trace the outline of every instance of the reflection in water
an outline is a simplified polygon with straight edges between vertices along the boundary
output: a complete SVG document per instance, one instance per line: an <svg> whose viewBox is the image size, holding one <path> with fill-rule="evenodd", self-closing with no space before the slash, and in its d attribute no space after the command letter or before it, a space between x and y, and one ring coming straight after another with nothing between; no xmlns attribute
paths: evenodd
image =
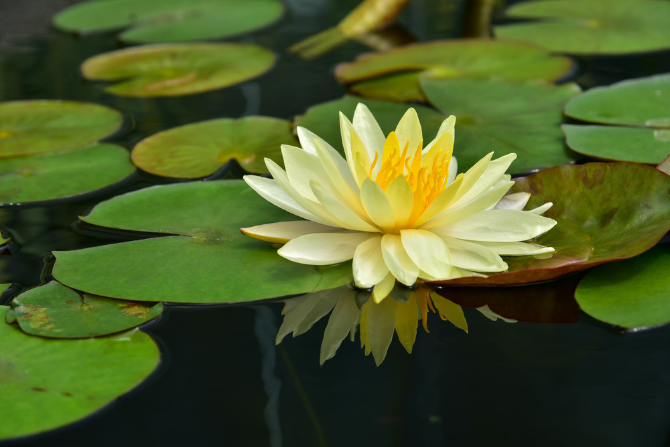
<svg viewBox="0 0 670 447"><path fill-rule="evenodd" d="M458 328L468 332L468 326L461 306L422 286L414 290L397 282L390 295L379 303L371 298L372 292L347 286L312 293L286 300L283 312L284 320L277 334L276 343L279 344L291 331L294 337L306 332L318 321L332 311L325 330L320 351L320 364L333 357L347 335L353 343L357 332L360 332L360 343L366 355L372 354L377 366L383 362L395 332L406 351L411 353L416 340L418 321L422 321L423 329L428 332L428 310L439 315L442 320L448 320ZM499 318L506 322L516 322L512 319L501 317L485 304L476 309L494 322Z"/></svg>

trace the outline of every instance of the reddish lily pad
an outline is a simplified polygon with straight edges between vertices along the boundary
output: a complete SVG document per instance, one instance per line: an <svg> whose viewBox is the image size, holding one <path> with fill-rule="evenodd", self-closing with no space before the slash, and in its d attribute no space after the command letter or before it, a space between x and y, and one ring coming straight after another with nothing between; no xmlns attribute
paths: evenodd
<svg viewBox="0 0 670 447"><path fill-rule="evenodd" d="M249 44L217 43L200 43L196 44L163 44L139 46L110 52L95 56L84 61L81 68L84 77L91 80L108 81L121 81L104 89L109 93L121 96L140 97L173 96L192 94L227 87L256 77L267 71L273 66L275 58L271 52L257 45Z"/></svg>
<svg viewBox="0 0 670 447"><path fill-rule="evenodd" d="M574 256L582 249L586 253L586 245L570 243L566 246L556 245L557 252L551 257L543 259L522 258L508 259L509 271L484 278L471 277L439 282L435 284L486 285L507 285L524 284L548 280L601 264L637 256L655 245L670 229L670 176L652 167L630 163L597 163L557 166L517 180L510 192L530 192L532 196L527 206L530 210L547 202L553 202L554 206L543 215L559 220L559 224L549 232L537 239L538 243L551 246L557 232L565 232L567 240L578 241L588 237L593 248L593 253L585 257Z"/></svg>
<svg viewBox="0 0 670 447"><path fill-rule="evenodd" d="M159 316L163 309L162 303L146 303L118 300L86 294L82 297L76 292L56 282L51 282L45 285L31 289L14 298L6 317L7 323L18 323L22 330L28 334L51 338L86 338L107 335L131 329L147 322Z"/></svg>
<svg viewBox="0 0 670 447"><path fill-rule="evenodd" d="M665 1L647 0L545 0L522 2L514 5L506 11L507 17L521 19L540 19L536 21L531 21L495 26L495 35L500 38L524 41L542 46L552 51L576 54L622 54L660 50L670 48L670 28L667 21L670 16L670 3Z"/></svg>
<svg viewBox="0 0 670 447"><path fill-rule="evenodd" d="M564 76L572 69L572 63L569 58L549 54L546 50L532 45L516 42L485 40L460 40L437 41L405 46L385 52L364 54L352 62L340 64L336 69L336 76L340 82L349 85L354 93L367 97L402 102L413 100L426 100L419 85L420 77L437 78L477 78L494 76L510 80L542 79L552 81Z"/></svg>
<svg viewBox="0 0 670 447"><path fill-rule="evenodd" d="M167 130L148 137L136 145L132 153L132 159L136 166L147 172L165 177L188 178L201 178L212 174L232 159L236 159L246 171L256 173L268 173L264 159L270 158L282 165L281 144L296 145L297 141L291 133L291 122L270 117L252 116L239 119L220 119L191 124Z"/></svg>
<svg viewBox="0 0 670 447"><path fill-rule="evenodd" d="M283 12L283 4L276 0L121 0L97 0L74 5L60 12L54 16L53 22L56 27L64 31L85 33L106 31L130 27L118 37L125 42L148 43L202 40L229 37L241 34L266 26L280 18Z"/></svg>
<svg viewBox="0 0 670 447"><path fill-rule="evenodd" d="M36 100L34 101L14 101L0 104L0 158L23 156L44 153L80 149L112 134L120 128L123 120L122 114L115 110L98 104L68 101L50 100Z"/></svg>

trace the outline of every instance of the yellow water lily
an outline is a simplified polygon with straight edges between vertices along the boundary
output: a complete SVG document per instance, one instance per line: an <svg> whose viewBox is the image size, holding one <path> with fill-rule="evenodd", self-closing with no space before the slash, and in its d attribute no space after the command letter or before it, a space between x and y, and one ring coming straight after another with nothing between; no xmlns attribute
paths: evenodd
<svg viewBox="0 0 670 447"><path fill-rule="evenodd" d="M277 253L292 262L314 265L328 265L353 260L353 274L356 286L371 290L375 303L381 303L389 294L397 281L411 287L419 280L443 280L505 271L508 267L501 256L538 255L554 252L553 248L525 242L550 230L557 222L540 215L551 207L551 202L530 211L523 211L530 195L526 193L506 195L513 183L505 172L517 155L509 154L493 161L491 152L463 174L457 174L457 161L453 155L455 117L451 116L443 122L435 138L424 147L421 126L415 109L409 108L393 132L386 137L366 105L358 104L352 122L340 112L340 128L346 159L326 142L305 128L298 127L297 132L302 148L285 145L281 147L285 170L272 160L265 160L273 179L245 175L244 180L269 202L305 220L267 224L241 229L245 235L267 241L284 244Z"/></svg>

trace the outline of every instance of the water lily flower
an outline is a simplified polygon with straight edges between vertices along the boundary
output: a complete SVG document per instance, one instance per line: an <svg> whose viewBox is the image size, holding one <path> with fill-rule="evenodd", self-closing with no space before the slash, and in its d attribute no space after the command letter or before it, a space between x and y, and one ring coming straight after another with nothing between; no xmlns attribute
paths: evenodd
<svg viewBox="0 0 670 447"><path fill-rule="evenodd" d="M269 158L265 160L273 179L245 175L244 180L269 202L305 220L267 224L241 229L245 235L267 241L284 244L277 253L292 262L314 265L328 265L353 260L353 274L356 286L373 291L374 302L380 303L388 296L397 281L411 287L419 280L443 280L505 271L508 267L502 256L539 255L554 252L553 248L525 242L550 230L557 222L540 215L551 207L551 202L531 211L523 211L529 197L526 193L506 195L513 183L505 172L516 156L512 153L492 161L492 152L484 157L465 173L457 175L457 162L453 153L455 117L451 116L443 122L435 138L424 147L421 127L415 109L409 108L393 132L386 137L366 105L358 104L352 122L340 112L340 128L346 159L326 142L305 128L297 127L301 148L285 145L281 148L286 171Z"/></svg>

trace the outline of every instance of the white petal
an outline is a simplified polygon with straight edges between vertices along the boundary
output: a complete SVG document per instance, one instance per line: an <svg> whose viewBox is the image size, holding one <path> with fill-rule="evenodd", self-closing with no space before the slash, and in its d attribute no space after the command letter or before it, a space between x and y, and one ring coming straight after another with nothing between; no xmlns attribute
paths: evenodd
<svg viewBox="0 0 670 447"><path fill-rule="evenodd" d="M504 196L515 182L508 182L501 185L491 188L480 195L470 202L465 204L458 208L453 209L445 214L430 221L422 225L421 228L426 229L433 229L444 226L448 226L476 215L482 212L499 201ZM448 208L452 209L453 205ZM500 210L503 211L511 211L509 210Z"/></svg>
<svg viewBox="0 0 670 447"><path fill-rule="evenodd" d="M517 193L509 194L505 196L495 205L494 209L506 209L523 210L531 196L531 193L522 192Z"/></svg>
<svg viewBox="0 0 670 447"><path fill-rule="evenodd" d="M388 273L381 282L375 285L372 293L373 299L376 303L379 303L387 297L390 293L395 285L395 277L390 273Z"/></svg>
<svg viewBox="0 0 670 447"><path fill-rule="evenodd" d="M411 286L415 283L419 273L419 269L413 262L408 255L403 246L400 235L385 234L382 239L382 254L385 262L390 271L396 279L407 286Z"/></svg>
<svg viewBox="0 0 670 447"><path fill-rule="evenodd" d="M553 206L553 202L549 202L542 205L541 206L531 210L527 211L534 214L540 215L544 214L547 211Z"/></svg>
<svg viewBox="0 0 670 447"><path fill-rule="evenodd" d="M389 274L389 270L384 261L381 250L381 245L382 235L377 235L358 245L355 251L352 264L354 277L357 287L369 288L374 286L382 281Z"/></svg>
<svg viewBox="0 0 670 447"><path fill-rule="evenodd" d="M413 191L407 180L403 175L400 175L391 181L384 192L386 195L392 207L393 213L395 217L395 226L399 228L403 227L411 216L414 200Z"/></svg>
<svg viewBox="0 0 670 447"><path fill-rule="evenodd" d="M341 222L343 227L357 231L374 232L380 231L366 220L363 219L345 203L334 196L317 184L312 182L312 189L319 202L328 212L334 216Z"/></svg>
<svg viewBox="0 0 670 447"><path fill-rule="evenodd" d="M464 174L462 183L459 192L455 198L454 203L466 194L476 183L486 170L490 162L493 152L491 152L481 159L474 165ZM451 175L451 169L450 171L450 177Z"/></svg>
<svg viewBox="0 0 670 447"><path fill-rule="evenodd" d="M423 140L421 126L415 109L409 108L401 119L396 128L395 132L397 135L400 145L400 152L402 153L409 139L409 148L407 153L407 157L412 157L417 149L419 144Z"/></svg>
<svg viewBox="0 0 670 447"><path fill-rule="evenodd" d="M345 115L341 112L339 113L340 121L340 129L341 135L345 156L347 162L351 173L355 180L357 177L355 165L355 159L352 154L351 132L355 132L354 127Z"/></svg>
<svg viewBox="0 0 670 447"><path fill-rule="evenodd" d="M455 179L457 175L458 165L456 157L452 157L449 167L447 185L450 185Z"/></svg>
<svg viewBox="0 0 670 447"><path fill-rule="evenodd" d="M292 214L318 223L327 224L327 221L318 217L314 214L308 211L287 194L275 180L252 175L246 175L243 178L250 187L265 199L276 206Z"/></svg>
<svg viewBox="0 0 670 447"><path fill-rule="evenodd" d="M287 145L282 145L281 148L283 159L289 181L298 193L307 199L315 201L317 200L312 191L310 186L310 182L317 181L333 195L335 191L317 155L309 153L299 148Z"/></svg>
<svg viewBox="0 0 670 447"><path fill-rule="evenodd" d="M295 331L296 327L308 316L317 304L321 303L325 300L331 300L334 305L338 295L333 294L335 289L333 289L307 294L297 305L285 316L276 338L276 344L279 344L288 333Z"/></svg>
<svg viewBox="0 0 670 447"><path fill-rule="evenodd" d="M495 185L505 173L511 164L516 158L516 154L511 153L497 159L489 162L484 172L479 176L477 180L467 191L463 196L452 204L450 208L457 208L473 200ZM463 187L467 187L465 178L464 177Z"/></svg>
<svg viewBox="0 0 670 447"><path fill-rule="evenodd" d="M445 237L443 239L451 253L453 265L459 268L481 272L501 272L507 270L508 267L501 257L492 250L476 243Z"/></svg>
<svg viewBox="0 0 670 447"><path fill-rule="evenodd" d="M274 223L255 226L241 229L241 232L246 236L273 243L279 243L284 244L293 239L306 234L321 233L331 233L348 232L350 231L309 221L304 220L302 221L291 221Z"/></svg>
<svg viewBox="0 0 670 447"><path fill-rule="evenodd" d="M379 153L379 158L376 169L378 171L381 164L381 158L383 146L385 141L385 137L379 125L366 105L360 102L356 108L353 119L353 126L363 142L368 152L369 158L372 161L375 157L375 152Z"/></svg>
<svg viewBox="0 0 670 447"><path fill-rule="evenodd" d="M451 134L452 142L455 137L455 128L456 118L453 114L443 121L439 129L435 138L424 148L423 153L426 154L442 136L447 132Z"/></svg>
<svg viewBox="0 0 670 447"><path fill-rule="evenodd" d="M321 140L315 140L315 146L319 160L324 170L341 197L346 201L350 208L362 215L366 213L362 206L359 195L360 191L355 179L351 175L347 163L337 154L341 161L341 167L337 164L333 155L329 153L327 148L323 145ZM349 176L349 181L345 176Z"/></svg>
<svg viewBox="0 0 670 447"><path fill-rule="evenodd" d="M365 179L361 186L361 201L366 212L370 219L378 226L389 231L395 227L396 220L392 206L384 191L379 184L369 179Z"/></svg>
<svg viewBox="0 0 670 447"><path fill-rule="evenodd" d="M451 256L449 250L440 237L426 230L412 229L401 230L401 238L403 246L408 255L414 264L429 275L437 279L449 278L452 264Z"/></svg>
<svg viewBox="0 0 670 447"><path fill-rule="evenodd" d="M438 228L431 229L434 233L443 236L474 241L505 242L517 242L531 239L547 232L556 225L556 221L528 212L513 210L488 210L454 224Z"/></svg>
<svg viewBox="0 0 670 447"><path fill-rule="evenodd" d="M358 232L351 233L331 233L309 234L293 239L278 250L278 254L285 258L297 263L312 265L326 265L335 264L347 261L353 258L357 246L368 239L375 236L374 234Z"/></svg>
<svg viewBox="0 0 670 447"><path fill-rule="evenodd" d="M324 291L318 295L318 299L312 308L305 316L303 320L298 323L293 331L293 337L300 335L308 330L318 321L332 310L342 293L342 288L336 288Z"/></svg>
<svg viewBox="0 0 670 447"><path fill-rule="evenodd" d="M370 302L366 306L367 310L366 314L367 322L366 326L367 336L375 362L378 366L383 362L389 346L392 340L395 327L395 318L397 305L396 301L387 298L380 303Z"/></svg>
<svg viewBox="0 0 670 447"><path fill-rule="evenodd" d="M547 247L535 244L522 242L483 242L476 242L480 245L488 248L499 255L504 256L521 256L551 253L555 252L555 249L551 247Z"/></svg>
<svg viewBox="0 0 670 447"><path fill-rule="evenodd" d="M320 363L322 364L327 360L333 357L346 336L349 335L352 328L359 319L361 312L358 308L355 301L355 291L347 288L345 288L337 302L329 319L328 324L325 330L321 346L320 357Z"/></svg>

